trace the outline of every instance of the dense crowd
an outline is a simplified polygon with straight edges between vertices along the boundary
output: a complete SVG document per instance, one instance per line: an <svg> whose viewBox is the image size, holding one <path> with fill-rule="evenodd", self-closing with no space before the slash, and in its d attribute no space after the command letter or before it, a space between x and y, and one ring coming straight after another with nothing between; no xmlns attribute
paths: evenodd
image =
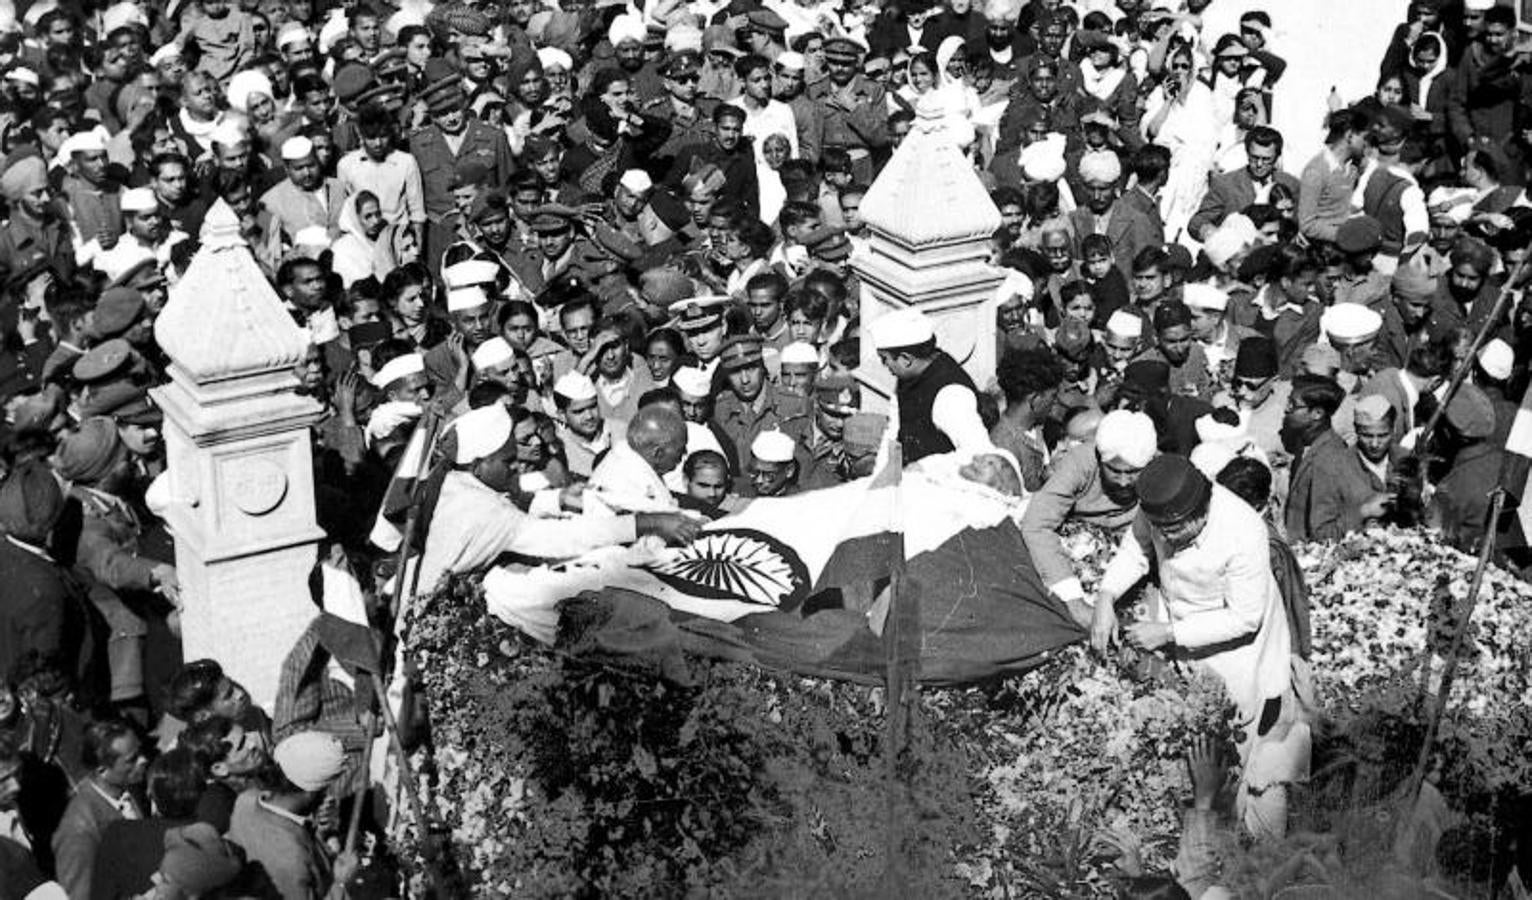
<svg viewBox="0 0 1532 900"><path fill-rule="evenodd" d="M315 501L328 559L355 573L378 636L396 636L389 599L400 576L425 594L443 575L561 560L649 535L676 546L755 498L790 496L869 476L889 460L958 459L962 477L1024 500L1019 528L1041 581L1103 651L1116 642L1204 662L1223 679L1244 721L1239 821L1258 836L1284 831L1283 785L1302 778L1308 750L1306 594L1287 542L1332 539L1379 524L1427 525L1464 550L1493 539L1497 561L1514 570L1528 561L1517 509L1528 450L1514 426L1532 358L1532 303L1522 300L1532 207L1523 187L1532 153L1532 48L1519 42L1515 9L1491 0L1415 0L1394 29L1371 96L1312 98L1324 146L1289 147L1269 116L1284 73L1280 4L1243 15L1234 34L1203 29L1207 0L669 1L622 3L220 0L96 4L39 0L0 9L0 404L0 897L322 897L347 893L379 826L369 813L360 845L346 838L372 699L314 673L307 655L335 636L315 632L287 658L283 696L265 712L212 660L182 661L174 543L164 524L162 414L150 391L170 378L154 321L210 234L236 231L310 345L291 381L324 411L312 432ZM972 163L1003 223L988 240L997 288L995 372L966 371L918 309L862 317L857 265L880 251L859 210L878 174L905 141L940 141ZM1084 591L1058 531L1070 519L1115 529L1122 543L1095 592ZM1115 608L1150 574L1160 616L1120 625ZM863 385L895 382L887 414ZM1212 755L1198 744L1200 812ZM1488 519L1495 487L1510 495L1501 520ZM238 339L207 320L206 342Z"/></svg>

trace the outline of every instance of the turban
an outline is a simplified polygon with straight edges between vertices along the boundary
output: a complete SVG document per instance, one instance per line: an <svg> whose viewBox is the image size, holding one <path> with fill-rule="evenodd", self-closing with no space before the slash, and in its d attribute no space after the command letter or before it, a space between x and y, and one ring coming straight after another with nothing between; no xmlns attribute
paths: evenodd
<svg viewBox="0 0 1532 900"><path fill-rule="evenodd" d="M345 752L339 740L329 733L318 731L306 731L291 735L279 743L273 751L272 756L286 778L300 789L312 792L323 790L341 774L345 765Z"/></svg>
<svg viewBox="0 0 1532 900"><path fill-rule="evenodd" d="M1495 410L1493 402L1482 390L1472 384L1463 384L1448 404L1445 415L1448 422L1464 437L1470 439L1486 439L1493 433L1495 426Z"/></svg>
<svg viewBox="0 0 1532 900"><path fill-rule="evenodd" d="M573 68L572 56L563 50L553 47L542 47L537 50L537 56L544 70L561 69L567 72Z"/></svg>
<svg viewBox="0 0 1532 900"><path fill-rule="evenodd" d="M672 304L695 295L695 287L691 279L678 269L665 267L646 270L640 277L640 289L646 301L656 306L668 308Z"/></svg>
<svg viewBox="0 0 1532 900"><path fill-rule="evenodd" d="M1065 174L1065 137L1056 133L1050 133L1042 139L1023 148L1020 155L1020 163L1023 173L1029 181L1042 182L1055 182Z"/></svg>
<svg viewBox="0 0 1532 900"><path fill-rule="evenodd" d="M53 473L40 461L27 461L18 466L0 485L0 529L19 540L33 544L43 544L65 508L65 498Z"/></svg>
<svg viewBox="0 0 1532 900"><path fill-rule="evenodd" d="M40 157L26 157L13 164L0 175L0 191L8 201L14 202L47 184L47 166Z"/></svg>
<svg viewBox="0 0 1532 900"><path fill-rule="evenodd" d="M1406 300L1430 300L1436 293L1438 285L1437 279L1428 274L1421 266L1412 261L1397 268L1391 282L1392 291L1397 296Z"/></svg>
<svg viewBox="0 0 1532 900"><path fill-rule="evenodd" d="M1096 447L1099 458L1105 462L1116 461L1135 468L1143 468L1153 459L1157 450L1158 440L1153 422L1145 413L1122 410L1115 410L1105 415L1099 423L1096 434Z"/></svg>
<svg viewBox="0 0 1532 900"><path fill-rule="evenodd" d="M231 78L226 93L229 106L240 113L248 113L249 97L256 94L261 94L270 97L274 97L274 90L269 78L260 70L248 69L237 73Z"/></svg>
<svg viewBox="0 0 1532 900"><path fill-rule="evenodd" d="M1209 236L1203 247L1204 252L1215 267L1224 268L1241 252L1246 248L1249 242L1239 230L1221 226Z"/></svg>
<svg viewBox="0 0 1532 900"><path fill-rule="evenodd" d="M122 456L124 450L114 421L104 415L85 419L76 432L64 438L57 453L57 468L60 475L71 481L89 484L95 483L108 474Z"/></svg>
<svg viewBox="0 0 1532 900"><path fill-rule="evenodd" d="M1121 177L1122 173L1121 161L1115 152L1108 150L1088 152L1082 156L1079 163L1080 177L1087 182L1115 184Z"/></svg>
<svg viewBox="0 0 1532 900"><path fill-rule="evenodd" d="M647 37L647 28L639 16L626 13L615 17L612 21L607 34L609 43L615 48L627 42L644 43Z"/></svg>

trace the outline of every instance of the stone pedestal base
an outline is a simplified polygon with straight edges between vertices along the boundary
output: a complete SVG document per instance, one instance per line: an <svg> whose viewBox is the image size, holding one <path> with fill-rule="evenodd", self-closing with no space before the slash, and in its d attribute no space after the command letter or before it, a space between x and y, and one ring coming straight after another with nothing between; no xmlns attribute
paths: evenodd
<svg viewBox="0 0 1532 900"><path fill-rule="evenodd" d="M310 598L308 579L316 561L315 544L304 544L209 565L178 546L177 569L186 603L182 615L183 654L186 661L207 658L218 660L227 674L248 689L254 702L270 713L274 710L282 664L291 648L319 611Z"/></svg>

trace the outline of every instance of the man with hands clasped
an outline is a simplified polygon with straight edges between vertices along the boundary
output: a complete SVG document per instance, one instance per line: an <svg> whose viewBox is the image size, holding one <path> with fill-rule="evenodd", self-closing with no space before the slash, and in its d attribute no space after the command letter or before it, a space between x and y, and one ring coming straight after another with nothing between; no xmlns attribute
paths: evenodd
<svg viewBox="0 0 1532 900"><path fill-rule="evenodd" d="M1174 660L1200 661L1221 678L1237 711L1238 750L1243 767L1236 806L1248 831L1258 836L1283 834L1286 823L1286 784L1307 776L1310 744L1308 705L1297 694L1306 682L1298 667L1279 589L1271 570L1266 528L1259 514L1224 487L1212 484L1183 456L1165 453L1146 465L1136 483L1141 509L1105 571L1094 604L1090 642L1101 653L1120 640L1143 651L1159 651ZM1135 622L1121 629L1114 605L1141 579L1153 575L1163 597L1163 620Z"/></svg>

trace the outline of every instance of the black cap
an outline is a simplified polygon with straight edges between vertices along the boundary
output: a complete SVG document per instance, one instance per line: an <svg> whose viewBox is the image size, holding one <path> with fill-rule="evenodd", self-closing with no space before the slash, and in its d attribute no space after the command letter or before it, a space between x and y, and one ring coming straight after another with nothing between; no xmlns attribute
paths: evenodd
<svg viewBox="0 0 1532 900"><path fill-rule="evenodd" d="M1275 343L1265 336L1251 336L1241 340L1236 356L1233 372L1235 378L1269 378L1278 374L1279 364Z"/></svg>
<svg viewBox="0 0 1532 900"><path fill-rule="evenodd" d="M1136 484L1141 507L1150 520L1157 524L1175 524L1200 513L1207 507L1211 494L1211 483L1186 457L1176 454L1161 454L1150 461L1140 474Z"/></svg>
<svg viewBox="0 0 1532 900"><path fill-rule="evenodd" d="M1161 331L1180 326L1190 327L1192 319L1189 309L1182 302L1162 302L1156 307L1153 318L1155 331Z"/></svg>

